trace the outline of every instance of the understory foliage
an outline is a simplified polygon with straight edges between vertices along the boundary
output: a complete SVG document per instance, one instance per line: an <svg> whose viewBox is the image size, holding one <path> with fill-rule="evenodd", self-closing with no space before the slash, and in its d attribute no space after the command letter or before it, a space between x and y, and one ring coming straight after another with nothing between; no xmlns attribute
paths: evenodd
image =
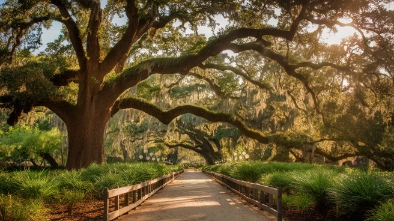
<svg viewBox="0 0 394 221"><path fill-rule="evenodd" d="M153 163L119 163L117 164L107 164L101 165L93 164L89 167L79 171L50 170L40 171L32 171L0 172L0 220L19 220L23 221L34 220L46 220L45 214L48 209L45 206L46 203L53 204L59 204L67 206L68 211L71 215L76 204L86 200L102 200L104 187L111 189L139 183L183 169L179 166L171 166L163 164Z"/></svg>
<svg viewBox="0 0 394 221"><path fill-rule="evenodd" d="M28 162L36 166L51 165L49 166L57 167L58 163L55 158L61 148L62 136L58 128L53 126L47 121L43 121L43 122L31 124L27 124L24 126L18 125L14 127L8 126L0 127L0 162L4 163L4 165L19 167Z"/></svg>
<svg viewBox="0 0 394 221"><path fill-rule="evenodd" d="M368 221L389 221L393 220L394 214L394 204L393 202L394 200L390 200L381 204L371 211L370 212L370 216L368 219Z"/></svg>
<svg viewBox="0 0 394 221"><path fill-rule="evenodd" d="M265 185L282 188L284 194L283 201L285 210L297 209L304 213L307 213L312 207L319 213L321 217L327 220L380 220L389 221L393 219L391 215L392 201L394 197L393 173L374 171L365 171L343 167L293 163L280 163L244 162L242 163L228 163L206 167L205 169L214 171L225 174L237 179L253 182L257 182Z"/></svg>

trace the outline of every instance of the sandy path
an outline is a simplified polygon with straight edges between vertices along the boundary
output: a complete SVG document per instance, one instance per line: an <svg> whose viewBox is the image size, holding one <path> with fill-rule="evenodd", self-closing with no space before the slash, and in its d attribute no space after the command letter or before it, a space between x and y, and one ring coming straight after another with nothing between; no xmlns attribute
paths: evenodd
<svg viewBox="0 0 394 221"><path fill-rule="evenodd" d="M267 218L266 213L250 205L233 193L227 189L223 187L201 172L193 171L186 171L166 187L147 200L135 210L130 211L128 215L121 216L118 220L123 221L203 221L270 221L274 219Z"/></svg>

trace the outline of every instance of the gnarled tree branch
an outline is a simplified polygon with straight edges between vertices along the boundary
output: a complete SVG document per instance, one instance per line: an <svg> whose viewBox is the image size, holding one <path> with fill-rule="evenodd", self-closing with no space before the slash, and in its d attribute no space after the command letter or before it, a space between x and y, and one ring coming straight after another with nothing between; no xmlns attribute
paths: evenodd
<svg viewBox="0 0 394 221"><path fill-rule="evenodd" d="M61 0L51 0L52 4L54 4L59 10L62 17L62 18L58 21L62 23L66 26L69 33L70 40L73 47L76 53L80 67L80 68L84 70L86 63L86 58L85 54L82 40L80 36L80 31L77 25L68 11L66 7Z"/></svg>
<svg viewBox="0 0 394 221"><path fill-rule="evenodd" d="M186 73L191 69L199 65L208 58L216 55L222 51L227 49L240 51L245 50L253 50L250 48L245 47L241 48L235 48L231 42L237 39L244 38L253 37L260 39L265 35L266 35L288 39L292 39L294 33L288 31L275 28L252 29L250 28L241 28L229 32L229 33L211 41L196 54L192 54L174 58L156 58L147 60L127 69L112 81L104 86L102 91L107 94L111 94L112 97L108 100L115 99L127 89L146 79L151 75L156 73L165 74Z"/></svg>
<svg viewBox="0 0 394 221"><path fill-rule="evenodd" d="M158 107L147 102L139 99L133 98L126 98L116 102L112 110L112 115L116 114L120 109L133 108L142 111L156 118L160 121L165 124L169 124L172 120L181 115L188 113L201 117L212 122L225 122L231 124L237 128L240 132L249 137L257 140L262 143L269 143L271 139L258 131L247 127L243 122L226 113L216 112L205 109L201 107L190 105L185 105L176 107L169 110L162 110Z"/></svg>

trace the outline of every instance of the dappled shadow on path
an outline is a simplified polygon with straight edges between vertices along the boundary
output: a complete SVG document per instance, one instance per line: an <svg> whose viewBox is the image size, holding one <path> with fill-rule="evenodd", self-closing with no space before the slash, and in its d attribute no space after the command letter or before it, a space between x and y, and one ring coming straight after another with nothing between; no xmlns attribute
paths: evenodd
<svg viewBox="0 0 394 221"><path fill-rule="evenodd" d="M148 221L189 221L198 220L215 221L219 220L234 221L240 220L249 221L266 221L271 220L264 217L263 212L251 206L247 206L244 201L230 191L226 189L201 172L197 171L186 171L170 184L152 197L135 210L130 211L129 215L121 217L120 220L125 221L129 220Z"/></svg>

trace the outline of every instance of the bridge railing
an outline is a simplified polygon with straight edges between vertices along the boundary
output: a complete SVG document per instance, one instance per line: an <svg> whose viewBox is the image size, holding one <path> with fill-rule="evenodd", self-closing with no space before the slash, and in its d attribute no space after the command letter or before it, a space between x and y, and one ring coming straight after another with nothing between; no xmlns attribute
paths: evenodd
<svg viewBox="0 0 394 221"><path fill-rule="evenodd" d="M268 212L276 217L278 221L282 221L283 214L282 203L282 192L281 188L274 188L266 186L256 183L252 183L239 180L229 177L225 175L210 171L202 171L212 177L217 181L223 185L224 185L250 203Z"/></svg>
<svg viewBox="0 0 394 221"><path fill-rule="evenodd" d="M174 180L174 178L183 172L184 170L165 175L161 177L138 184L130 186L123 187L115 189L110 189L106 188L104 191L104 209L103 220L108 221L112 220L122 215L135 208L159 190L165 186L169 183Z"/></svg>

